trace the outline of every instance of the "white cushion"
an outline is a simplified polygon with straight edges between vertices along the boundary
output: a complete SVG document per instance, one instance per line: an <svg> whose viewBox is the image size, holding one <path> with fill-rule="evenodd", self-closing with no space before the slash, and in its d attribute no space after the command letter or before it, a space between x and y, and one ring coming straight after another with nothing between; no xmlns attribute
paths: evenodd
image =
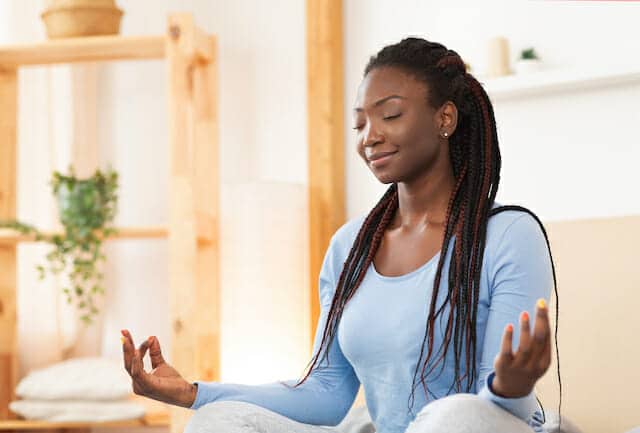
<svg viewBox="0 0 640 433"><path fill-rule="evenodd" d="M54 422L99 422L114 421L136 419L144 416L145 412L144 406L132 402L122 401L105 401L101 402L64 400L58 401L28 400L20 400L11 402L9 406L10 410L26 419L33 420L42 420Z"/></svg>
<svg viewBox="0 0 640 433"><path fill-rule="evenodd" d="M38 400L116 400L126 398L132 394L131 380L122 363L112 359L91 357L70 359L30 373L21 380L17 386L16 393L21 399Z"/></svg>

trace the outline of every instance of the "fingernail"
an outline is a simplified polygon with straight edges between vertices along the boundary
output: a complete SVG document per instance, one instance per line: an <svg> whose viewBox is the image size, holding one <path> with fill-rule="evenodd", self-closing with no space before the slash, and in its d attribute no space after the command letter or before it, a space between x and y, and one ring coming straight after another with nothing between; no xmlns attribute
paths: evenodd
<svg viewBox="0 0 640 433"><path fill-rule="evenodd" d="M543 309L546 307L546 303L544 299L542 298L540 298L537 302L537 304L538 308Z"/></svg>
<svg viewBox="0 0 640 433"><path fill-rule="evenodd" d="M126 339L123 335L121 338L121 343L124 344L126 340Z"/></svg>
<svg viewBox="0 0 640 433"><path fill-rule="evenodd" d="M512 324L508 324L506 328L507 331L509 332L513 332L513 326Z"/></svg>
<svg viewBox="0 0 640 433"><path fill-rule="evenodd" d="M524 311L521 316L522 318L522 320L527 321L529 320L529 316L528 312Z"/></svg>

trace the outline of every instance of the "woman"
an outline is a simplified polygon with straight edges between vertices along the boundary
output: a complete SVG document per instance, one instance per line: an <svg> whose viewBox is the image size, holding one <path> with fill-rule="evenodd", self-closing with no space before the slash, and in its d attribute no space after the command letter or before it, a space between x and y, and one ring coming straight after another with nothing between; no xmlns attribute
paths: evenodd
<svg viewBox="0 0 640 433"><path fill-rule="evenodd" d="M534 394L534 384L548 369L551 356L550 328L546 303L555 280L546 236L535 216L522 207L499 207L494 201L499 183L501 161L492 106L482 86L467 71L459 55L440 44L410 37L379 51L367 64L354 106L354 125L358 154L380 182L392 185L369 214L349 221L333 235L320 274L321 314L316 334L312 364L303 380L254 385L188 382L163 361L158 340L152 337L136 350L129 332L123 331L125 366L131 375L135 392L158 400L198 410L187 427L188 432L242 431L253 423L261 424L260 432L326 432L342 420L354 401L359 385L363 384L368 408L378 433L490 432L495 433L521 433L541 430L541 411ZM141 360L149 348L154 372L145 373Z"/></svg>

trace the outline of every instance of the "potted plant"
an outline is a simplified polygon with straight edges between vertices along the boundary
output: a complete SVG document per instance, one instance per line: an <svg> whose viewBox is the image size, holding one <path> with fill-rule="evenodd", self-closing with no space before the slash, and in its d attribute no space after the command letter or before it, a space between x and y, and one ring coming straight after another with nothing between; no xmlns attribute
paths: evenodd
<svg viewBox="0 0 640 433"><path fill-rule="evenodd" d="M114 234L115 230L111 225L116 214L117 202L118 174L110 169L105 172L97 170L92 177L78 180L72 167L68 176L55 171L51 183L52 189L57 201L60 221L63 227L63 233L45 234L33 226L15 220L0 222L0 226L14 229L23 234L34 235L36 240L49 242L53 248L46 256L49 266L38 265L37 270L41 279L45 277L47 271L55 275L65 272L68 276L69 286L63 288L68 303L75 301L76 307L81 314L80 319L88 325L92 323L92 318L99 312L95 300L96 296L104 294L103 277L101 270L101 264L105 259L102 248L104 238Z"/></svg>
<svg viewBox="0 0 640 433"><path fill-rule="evenodd" d="M541 68L542 62L532 46L531 48L524 49L520 52L520 56L516 62L515 69L518 74L526 73L530 72L539 71Z"/></svg>

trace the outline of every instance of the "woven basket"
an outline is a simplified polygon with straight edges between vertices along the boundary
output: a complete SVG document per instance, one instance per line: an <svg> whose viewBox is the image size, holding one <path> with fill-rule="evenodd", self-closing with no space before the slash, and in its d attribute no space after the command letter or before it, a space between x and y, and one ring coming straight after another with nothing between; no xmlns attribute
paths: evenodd
<svg viewBox="0 0 640 433"><path fill-rule="evenodd" d="M45 24L48 37L52 39L60 38L118 34L120 30L120 25L123 12L116 7L113 0L58 0L49 3L49 8L43 12L41 16Z"/></svg>

